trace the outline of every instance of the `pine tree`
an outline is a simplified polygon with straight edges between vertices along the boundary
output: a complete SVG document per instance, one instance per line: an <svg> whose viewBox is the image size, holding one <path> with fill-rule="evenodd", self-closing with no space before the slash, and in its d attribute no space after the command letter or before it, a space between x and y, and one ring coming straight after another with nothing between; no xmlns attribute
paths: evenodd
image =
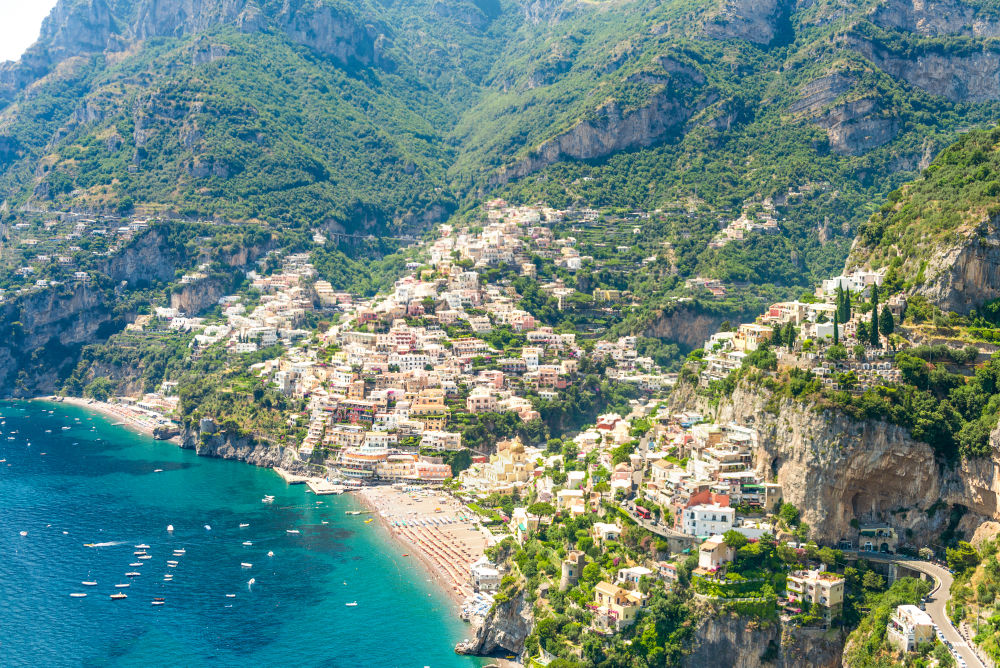
<svg viewBox="0 0 1000 668"><path fill-rule="evenodd" d="M894 325L895 325L893 316L888 307L883 307L880 314L879 323L880 330L883 335L887 337L894 332Z"/></svg>
<svg viewBox="0 0 1000 668"><path fill-rule="evenodd" d="M872 315L870 329L870 341L872 346L877 348L880 346L878 308L878 290L877 285L872 285L872 292L871 302L872 308Z"/></svg>
<svg viewBox="0 0 1000 668"><path fill-rule="evenodd" d="M836 310L834 313L833 328L833 341L834 345L839 344L839 314Z"/></svg>

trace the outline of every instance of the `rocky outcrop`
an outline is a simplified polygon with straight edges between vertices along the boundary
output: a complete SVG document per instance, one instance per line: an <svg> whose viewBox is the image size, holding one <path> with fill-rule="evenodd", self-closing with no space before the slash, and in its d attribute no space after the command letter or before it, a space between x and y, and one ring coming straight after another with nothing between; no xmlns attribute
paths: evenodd
<svg viewBox="0 0 1000 668"><path fill-rule="evenodd" d="M940 95L952 102L981 103L1000 99L1000 53L991 46L984 46L981 50L952 52L945 49L915 49L915 53L899 54L886 47L869 40L858 38L850 38L847 43L888 74L934 95Z"/></svg>
<svg viewBox="0 0 1000 668"><path fill-rule="evenodd" d="M531 607L525 596L525 591L520 589L506 601L495 604L476 631L475 638L457 645L455 649L456 653L477 656L488 656L500 651L520 655L524 649L524 642L533 627L533 615Z"/></svg>
<svg viewBox="0 0 1000 668"><path fill-rule="evenodd" d="M643 336L657 338L676 343L688 349L700 348L709 337L717 331L722 322L728 318L724 315L709 313L705 313L695 309L681 306L662 311L656 315L643 331ZM735 313L729 320L738 317Z"/></svg>
<svg viewBox="0 0 1000 668"><path fill-rule="evenodd" d="M886 115L879 112L877 100L867 98L839 105L829 110L814 121L827 132L831 150L844 155L859 155L890 142L896 137L899 129L899 120L893 115Z"/></svg>
<svg viewBox="0 0 1000 668"><path fill-rule="evenodd" d="M683 662L687 668L714 668L721 666L736 668L834 668L840 666L844 642L842 633L828 637L823 629L804 629L794 626L785 626L779 622L745 618L733 614L713 613L704 617L694 631L693 649Z"/></svg>
<svg viewBox="0 0 1000 668"><path fill-rule="evenodd" d="M924 270L924 282L914 288L914 292L924 295L944 310L965 314L988 301L1000 297L1000 237L998 233L998 218L992 218L972 230L958 234L959 241L949 246L932 248Z"/></svg>
<svg viewBox="0 0 1000 668"><path fill-rule="evenodd" d="M294 473L305 474L309 472L307 465L299 459L295 447L284 447L258 440L251 437L234 435L223 431L203 431L196 427L187 427L181 430L181 447L194 450L198 455L245 462L256 466L270 468L279 467Z"/></svg>
<svg viewBox="0 0 1000 668"><path fill-rule="evenodd" d="M1000 36L1000 15L985 11L960 0L886 0L872 11L871 18L872 22L884 28L909 31L928 37L952 35L964 35L983 38L994 38Z"/></svg>
<svg viewBox="0 0 1000 668"><path fill-rule="evenodd" d="M231 25L244 32L278 30L293 42L309 47L346 65L380 65L391 68L392 64L383 54L387 38L386 29L361 22L354 14L319 0L284 0L280 10L270 16L262 10L257 0L139 0L133 3L110 3L105 0L60 0L43 23L38 41L27 50L20 61L0 64L0 101L9 101L18 91L50 72L60 63L70 58L126 49L131 44L154 37L180 37L203 33L221 25ZM195 62L207 62L225 55L225 50L197 49L194 55Z"/></svg>
<svg viewBox="0 0 1000 668"><path fill-rule="evenodd" d="M842 94L848 91L854 83L854 78L838 72L834 72L807 83L799 89L799 98L789 106L788 112L792 114L804 114L810 116L815 116Z"/></svg>
<svg viewBox="0 0 1000 668"><path fill-rule="evenodd" d="M722 8L706 22L704 30L706 35L715 39L743 39L762 45L767 45L780 41L790 34L789 16L791 10L790 3L786 0L726 0Z"/></svg>
<svg viewBox="0 0 1000 668"><path fill-rule="evenodd" d="M642 106L632 109L613 99L607 102L566 131L542 143L526 157L513 165L503 168L490 179L494 183L503 183L532 173L561 160L586 160L604 157L625 149L649 146L680 132L688 121L698 112L717 101L718 95L712 90L704 91L705 77L695 69L670 58L663 58L660 63L661 69L635 76L635 80L645 84L652 84L658 91Z"/></svg>

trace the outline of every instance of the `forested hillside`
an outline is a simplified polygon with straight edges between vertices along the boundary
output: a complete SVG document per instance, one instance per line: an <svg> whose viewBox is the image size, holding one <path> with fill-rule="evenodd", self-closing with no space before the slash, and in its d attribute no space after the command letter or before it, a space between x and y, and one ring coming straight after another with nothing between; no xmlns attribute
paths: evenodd
<svg viewBox="0 0 1000 668"><path fill-rule="evenodd" d="M343 3L330 0L239 1L62 0L46 22L40 39L19 62L0 65L0 183L8 194L9 216L24 208L177 214L371 232L411 231L476 205L481 197L500 194L513 201L657 212L664 256L682 277L700 275L734 283L803 287L841 265L857 227L885 194L912 178L963 131L990 123L1000 109L1000 8L986 0L906 1L687 0L607 2L460 0ZM749 230L742 240L712 244L720 231L739 219L777 223L766 231Z"/></svg>

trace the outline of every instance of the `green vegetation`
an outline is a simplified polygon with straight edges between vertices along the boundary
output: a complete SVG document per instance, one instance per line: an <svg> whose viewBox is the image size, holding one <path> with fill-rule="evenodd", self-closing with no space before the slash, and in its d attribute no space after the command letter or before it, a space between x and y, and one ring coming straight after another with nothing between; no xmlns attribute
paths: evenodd
<svg viewBox="0 0 1000 668"><path fill-rule="evenodd" d="M862 586L866 593L863 598L864 605L868 610L848 639L848 647L844 657L844 665L850 668L878 668L900 665L897 661L898 651L889 645L886 639L886 629L888 621L898 605L909 604L914 605L930 591L931 583L922 580L911 578L900 578L888 590L882 591L884 585L877 583L873 571L868 571L865 578L868 582ZM920 655L926 657L932 648L921 648ZM926 663L902 665L926 666ZM874 577L866 577L869 572Z"/></svg>

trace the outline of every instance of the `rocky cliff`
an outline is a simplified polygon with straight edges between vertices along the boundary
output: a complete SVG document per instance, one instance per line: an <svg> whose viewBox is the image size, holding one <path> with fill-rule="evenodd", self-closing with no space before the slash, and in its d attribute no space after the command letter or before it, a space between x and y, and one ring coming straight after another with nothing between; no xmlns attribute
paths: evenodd
<svg viewBox="0 0 1000 668"><path fill-rule="evenodd" d="M559 161L569 159L584 160L604 157L625 149L650 146L680 132L693 115L719 100L717 95L712 89L705 89L706 78L696 69L670 58L662 58L656 71L647 72L633 77L636 83L651 85L657 92L638 108L628 108L616 99L610 100L566 131L542 143L525 158L501 170L490 179L494 183L502 183L527 175Z"/></svg>
<svg viewBox="0 0 1000 668"><path fill-rule="evenodd" d="M708 36L717 39L742 39L763 45L769 45L790 35L789 17L792 3L787 0L726 0L718 12L713 15L706 23L705 32Z"/></svg>
<svg viewBox="0 0 1000 668"><path fill-rule="evenodd" d="M501 651L519 655L523 652L525 639L531 631L534 621L530 603L526 600L523 588L505 601L497 604L490 610L483 622L476 630L475 638L457 645L455 649L456 653L478 656L488 656Z"/></svg>
<svg viewBox="0 0 1000 668"><path fill-rule="evenodd" d="M1000 15L990 11L981 5L976 6L960 0L886 0L872 11L871 16L873 22L881 27L909 31L928 37L956 35L991 38L1000 37Z"/></svg>
<svg viewBox="0 0 1000 668"><path fill-rule="evenodd" d="M683 660L687 668L715 668L723 665L732 668L832 668L840 666L844 642L843 634L834 632L831 636L822 630L785 626L779 622L750 619L727 613L713 613L705 616L695 629L692 652Z"/></svg>
<svg viewBox="0 0 1000 668"><path fill-rule="evenodd" d="M684 307L680 307L662 311L656 315L642 332L643 336L663 339L669 342L673 342L688 349L700 348L711 335L718 331L719 326L727 319L734 320L738 319L738 314L727 315L703 312L695 309Z"/></svg>
<svg viewBox="0 0 1000 668"><path fill-rule="evenodd" d="M345 65L359 63L364 65L383 64L382 45L386 39L384 28L365 23L345 8L320 0L275 0L271 2L252 0L138 0L132 3L110 3L106 0L60 0L43 23L39 39L24 55L20 61L0 64L0 99L10 99L13 94L51 71L59 63L69 58L127 49L131 44L154 37L180 37L201 33L221 25L229 25L245 32L279 30L292 41L334 58Z"/></svg>
<svg viewBox="0 0 1000 668"><path fill-rule="evenodd" d="M299 459L295 448L283 447L244 436L238 436L217 430L211 420L203 421L204 430L197 425L183 428L180 435L181 447L194 450L200 456L214 457L245 462L256 466L271 468L278 467L297 473L304 474L309 472L307 465Z"/></svg>
<svg viewBox="0 0 1000 668"><path fill-rule="evenodd" d="M966 234L959 235L958 241L947 246L934 248L924 269L924 282L914 288L914 292L925 295L942 309L965 314L984 303L1000 296L1000 237L998 233L998 217L992 217Z"/></svg>

